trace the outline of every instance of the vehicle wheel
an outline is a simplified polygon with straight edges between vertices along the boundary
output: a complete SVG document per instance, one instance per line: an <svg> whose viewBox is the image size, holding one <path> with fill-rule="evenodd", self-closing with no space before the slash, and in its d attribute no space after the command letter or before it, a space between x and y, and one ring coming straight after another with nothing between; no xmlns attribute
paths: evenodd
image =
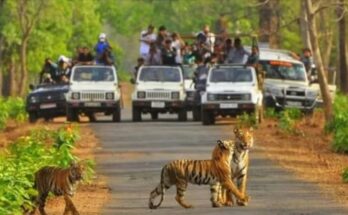
<svg viewBox="0 0 348 215"><path fill-rule="evenodd" d="M187 111L184 109L180 110L179 109L178 116L178 120L181 121L187 121Z"/></svg>
<svg viewBox="0 0 348 215"><path fill-rule="evenodd" d="M88 117L90 122L96 122L97 121L94 113L91 113L87 115Z"/></svg>
<svg viewBox="0 0 348 215"><path fill-rule="evenodd" d="M210 111L204 110L203 109L201 113L202 123L204 125L210 125L215 123L215 118L212 112Z"/></svg>
<svg viewBox="0 0 348 215"><path fill-rule="evenodd" d="M37 114L33 112L30 112L29 115L29 121L30 123L34 123L37 122L38 118Z"/></svg>
<svg viewBox="0 0 348 215"><path fill-rule="evenodd" d="M121 111L119 106L113 113L112 116L112 121L115 122L120 122L121 120Z"/></svg>
<svg viewBox="0 0 348 215"><path fill-rule="evenodd" d="M158 112L151 112L151 116L152 120L157 120L158 118Z"/></svg>
<svg viewBox="0 0 348 215"><path fill-rule="evenodd" d="M142 121L141 110L138 108L134 106L132 108L132 118L133 122L138 122Z"/></svg>
<svg viewBox="0 0 348 215"><path fill-rule="evenodd" d="M193 121L200 121L201 119L201 111L199 107L194 107L192 111L193 117Z"/></svg>
<svg viewBox="0 0 348 215"><path fill-rule="evenodd" d="M67 118L67 121L72 122L77 122L79 120L78 115L76 111L77 110L70 109L72 108L67 108L66 114Z"/></svg>

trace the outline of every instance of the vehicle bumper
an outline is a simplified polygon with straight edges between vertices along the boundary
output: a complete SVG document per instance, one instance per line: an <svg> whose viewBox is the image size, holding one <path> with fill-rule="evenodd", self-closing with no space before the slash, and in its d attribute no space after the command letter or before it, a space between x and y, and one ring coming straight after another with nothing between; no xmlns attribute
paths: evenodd
<svg viewBox="0 0 348 215"><path fill-rule="evenodd" d="M134 108L135 107L141 109L142 112L176 112L185 108L186 110L186 101L133 101L132 103ZM162 107L155 107L153 106L153 102L159 102L164 103L164 106Z"/></svg>
<svg viewBox="0 0 348 215"><path fill-rule="evenodd" d="M120 105L119 101L114 101L90 102L85 102L79 101L77 102L68 102L67 105L68 108L78 110L82 112L102 112L111 111L116 109L120 107Z"/></svg>
<svg viewBox="0 0 348 215"><path fill-rule="evenodd" d="M41 103L31 103L26 105L26 111L31 113L35 113L38 117L44 117L48 116L50 117L65 116L66 112L66 102L64 101L58 101L60 102ZM43 107L46 105L54 105L54 107Z"/></svg>
<svg viewBox="0 0 348 215"><path fill-rule="evenodd" d="M286 108L297 108L303 111L309 111L314 109L318 104L318 99L303 98L283 97L268 96L264 97L264 102L267 108L268 107L272 107L277 109L278 110L282 110Z"/></svg>
<svg viewBox="0 0 348 215"><path fill-rule="evenodd" d="M250 103L243 103L237 104L237 107L229 108L227 108L221 107L221 105L217 103L207 103L201 105L203 111L211 111L216 115L229 116L227 115L234 116L244 113L254 113L256 108L256 104Z"/></svg>

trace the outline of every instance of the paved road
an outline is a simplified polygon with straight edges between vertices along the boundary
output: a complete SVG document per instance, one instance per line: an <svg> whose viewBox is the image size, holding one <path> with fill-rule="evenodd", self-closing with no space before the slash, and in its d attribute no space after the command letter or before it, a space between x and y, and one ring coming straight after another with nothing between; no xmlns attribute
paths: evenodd
<svg viewBox="0 0 348 215"><path fill-rule="evenodd" d="M311 215L348 214L348 211L338 204L321 195L317 186L297 180L289 173L281 169L263 156L257 144L263 140L256 140L256 146L251 153L250 175L249 179L248 192L252 199L248 207L217 208L211 208L209 190L209 186L190 185L188 189L186 199L196 207L192 209L183 209L174 201L175 191L174 186L166 193L166 197L161 207L156 210L151 210L147 207L149 192L159 183L161 167L170 160L186 158L193 159L202 159L209 158L212 149L217 139L222 138L230 138L231 132L227 132L229 126L221 125L206 127L201 126L200 123L192 122L181 123L168 116L160 116L160 118L166 117L168 119L154 122L149 120L139 123L130 122L129 110L123 115L123 122L119 124L109 123L96 123L91 125L102 142L102 148L98 153L97 159L99 172L107 176L109 185L112 190L112 199L103 212L106 215L118 215L125 214L129 215L158 214L174 215L181 214L217 214L222 215L226 214L271 215L275 214L284 215Z"/></svg>

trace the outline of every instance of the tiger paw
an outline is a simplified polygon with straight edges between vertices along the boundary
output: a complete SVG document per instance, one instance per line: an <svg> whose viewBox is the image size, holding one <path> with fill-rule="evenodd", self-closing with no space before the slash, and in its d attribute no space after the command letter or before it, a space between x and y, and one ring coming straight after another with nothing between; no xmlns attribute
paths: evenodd
<svg viewBox="0 0 348 215"><path fill-rule="evenodd" d="M232 207L233 205L233 201L226 201L224 204L224 206L228 207Z"/></svg>
<svg viewBox="0 0 348 215"><path fill-rule="evenodd" d="M222 207L222 204L219 202L213 202L212 205L212 207L216 208L221 207Z"/></svg>
<svg viewBox="0 0 348 215"><path fill-rule="evenodd" d="M238 199L237 201L237 205L242 206L247 206L249 201L250 201L250 197L246 195L243 199Z"/></svg>

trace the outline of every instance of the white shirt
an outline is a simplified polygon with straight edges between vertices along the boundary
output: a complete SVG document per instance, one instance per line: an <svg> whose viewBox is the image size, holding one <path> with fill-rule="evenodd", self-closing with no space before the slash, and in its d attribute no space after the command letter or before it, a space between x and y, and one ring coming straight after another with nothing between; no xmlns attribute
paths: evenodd
<svg viewBox="0 0 348 215"><path fill-rule="evenodd" d="M176 41L172 41L172 47L176 49L176 63L181 64L183 60L181 54L181 44L179 40L174 40Z"/></svg>
<svg viewBox="0 0 348 215"><path fill-rule="evenodd" d="M153 42L156 41L156 34L152 33L153 34L149 34L145 36L142 36L147 33L147 30L145 30L141 32L140 39L141 40L140 45L140 55L147 55L149 53L150 45L142 41L144 40L149 42Z"/></svg>

